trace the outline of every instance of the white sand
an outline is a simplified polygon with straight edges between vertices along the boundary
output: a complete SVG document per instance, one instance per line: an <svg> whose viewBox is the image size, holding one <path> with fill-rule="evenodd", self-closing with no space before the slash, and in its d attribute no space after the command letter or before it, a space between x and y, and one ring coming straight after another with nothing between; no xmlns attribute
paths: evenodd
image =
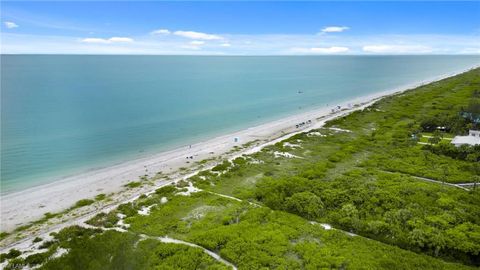
<svg viewBox="0 0 480 270"><path fill-rule="evenodd" d="M292 144L288 142L286 142L282 145L285 147L296 148L302 148L300 145L296 144Z"/></svg>
<svg viewBox="0 0 480 270"><path fill-rule="evenodd" d="M328 224L324 223L321 223L323 224L319 224L326 230L331 230L332 228L332 226Z"/></svg>
<svg viewBox="0 0 480 270"><path fill-rule="evenodd" d="M191 193L194 193L202 191L202 190L197 188L193 186L192 182L188 182L188 186L186 188L185 186L186 190L187 191L177 192L176 195L186 196L190 196Z"/></svg>
<svg viewBox="0 0 480 270"><path fill-rule="evenodd" d="M131 181L135 181L141 176L145 174L147 167L150 177L160 171L164 173L171 173L178 170L178 168L191 166L194 162L224 154L235 146L239 146L250 141L260 140L261 145L255 145L248 149L244 150L236 155L253 153L260 150L265 146L273 144L283 140L291 135L321 127L326 121L365 107L384 96L416 87L434 81L455 75L467 71L463 71L434 78L418 83L335 104L348 109L331 114L331 107L326 107L295 115L202 142L193 145L166 152L78 175L48 184L1 196L1 216L0 231L10 231L16 227L41 218L47 212L53 213L61 211L71 206L80 199L91 198L100 193L118 192L124 189L123 185ZM295 128L296 123L312 120L311 124L304 125L300 128ZM194 160L188 159L191 163L186 164L186 156L194 156ZM349 104L363 104L360 106L354 106L350 108ZM89 212L84 215L92 216L95 212ZM235 137L240 138L239 142L234 142ZM166 181L162 184L167 184L171 181ZM151 190L159 187L152 186Z"/></svg>
<svg viewBox="0 0 480 270"><path fill-rule="evenodd" d="M144 206L140 209L142 210L138 210L138 214L142 215L147 216L150 214L151 208L157 205L158 204L155 204L151 205L147 207Z"/></svg>
<svg viewBox="0 0 480 270"><path fill-rule="evenodd" d="M298 158L302 159L304 157L300 157L287 152L280 152L276 151L272 154L274 154L275 158L281 157L290 158Z"/></svg>
<svg viewBox="0 0 480 270"><path fill-rule="evenodd" d="M163 204L167 203L168 201L167 197L162 197L160 203Z"/></svg>

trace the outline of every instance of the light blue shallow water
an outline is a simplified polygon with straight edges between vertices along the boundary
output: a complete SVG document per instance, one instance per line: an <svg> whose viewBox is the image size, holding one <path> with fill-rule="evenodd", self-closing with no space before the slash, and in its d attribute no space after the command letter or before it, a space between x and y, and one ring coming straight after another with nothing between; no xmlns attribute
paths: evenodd
<svg viewBox="0 0 480 270"><path fill-rule="evenodd" d="M188 144L302 111L401 86L480 64L479 56L321 56L315 57L299 56L269 57L151 56L77 56L1 55L1 192L5 193L52 181L64 176Z"/></svg>

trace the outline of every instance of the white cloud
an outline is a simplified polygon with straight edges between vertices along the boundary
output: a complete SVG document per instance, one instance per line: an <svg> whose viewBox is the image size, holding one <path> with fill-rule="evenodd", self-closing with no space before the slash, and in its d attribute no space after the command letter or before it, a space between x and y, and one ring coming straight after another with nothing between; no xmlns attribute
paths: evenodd
<svg viewBox="0 0 480 270"><path fill-rule="evenodd" d="M198 32L190 31L175 31L174 33L175 35L183 37L192 39L211 40L219 40L223 39L221 36L210 34Z"/></svg>
<svg viewBox="0 0 480 270"><path fill-rule="evenodd" d="M240 55L297 55L301 54L312 55L361 54L365 55L380 54L480 54L479 35L366 35L326 35L264 34L222 34L223 40L185 39L172 34L164 36L159 39L152 35L130 36L126 39L122 39L90 35L85 37L65 36L30 35L19 33L15 31L4 31L0 43L0 53L43 53L54 54L58 53L69 54L161 54L189 54L215 55L219 54ZM195 41L203 41L205 45L197 45Z"/></svg>
<svg viewBox="0 0 480 270"><path fill-rule="evenodd" d="M88 43L108 43L110 42L106 39L98 38L85 38L81 40L81 42Z"/></svg>
<svg viewBox="0 0 480 270"><path fill-rule="evenodd" d="M151 32L151 34L156 35L167 35L171 33L168 29L157 29L159 30L155 30Z"/></svg>
<svg viewBox="0 0 480 270"><path fill-rule="evenodd" d="M108 39L98 38L85 38L81 40L81 42L88 43L98 43L102 44L117 43L129 43L135 41L131 38L125 37L112 37Z"/></svg>
<svg viewBox="0 0 480 270"><path fill-rule="evenodd" d="M201 41L196 40L192 41L191 40L190 44L193 45L197 46L202 45L206 44L205 43L205 41Z"/></svg>
<svg viewBox="0 0 480 270"><path fill-rule="evenodd" d="M314 53L327 54L331 54L344 53L349 51L349 48L347 47L331 46L333 47L322 47L302 48L292 48L291 51L298 53Z"/></svg>
<svg viewBox="0 0 480 270"><path fill-rule="evenodd" d="M111 42L133 42L133 39L132 38L124 37L113 37L108 40Z"/></svg>
<svg viewBox="0 0 480 270"><path fill-rule="evenodd" d="M428 53L432 52L432 48L427 46L421 45L366 45L368 46L363 46L362 49L365 52L371 53L390 54L399 54L414 53L412 54L419 53Z"/></svg>
<svg viewBox="0 0 480 270"><path fill-rule="evenodd" d="M10 21L6 21L5 23L4 21L4 24L6 28L11 29L19 27L20 26L15 23Z"/></svg>
<svg viewBox="0 0 480 270"><path fill-rule="evenodd" d="M325 27L320 31L323 33L342 32L345 31L349 29L349 27L343 26L327 26L329 27Z"/></svg>

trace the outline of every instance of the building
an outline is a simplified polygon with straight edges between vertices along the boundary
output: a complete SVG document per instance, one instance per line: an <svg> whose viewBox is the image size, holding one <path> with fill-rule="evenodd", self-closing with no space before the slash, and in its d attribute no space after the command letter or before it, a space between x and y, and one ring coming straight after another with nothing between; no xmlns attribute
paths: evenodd
<svg viewBox="0 0 480 270"><path fill-rule="evenodd" d="M469 134L466 136L457 136L450 142L453 144L457 147L461 146L462 145L480 145L480 130L469 130Z"/></svg>

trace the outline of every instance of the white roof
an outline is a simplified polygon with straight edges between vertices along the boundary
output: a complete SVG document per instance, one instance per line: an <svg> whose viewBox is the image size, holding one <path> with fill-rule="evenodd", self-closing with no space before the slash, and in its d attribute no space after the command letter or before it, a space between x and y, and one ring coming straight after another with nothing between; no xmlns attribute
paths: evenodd
<svg viewBox="0 0 480 270"><path fill-rule="evenodd" d="M480 130L469 130L469 136L479 136L480 134Z"/></svg>
<svg viewBox="0 0 480 270"><path fill-rule="evenodd" d="M467 144L470 145L475 145L480 144L480 137L474 136L456 136L451 142L452 144L457 145Z"/></svg>

